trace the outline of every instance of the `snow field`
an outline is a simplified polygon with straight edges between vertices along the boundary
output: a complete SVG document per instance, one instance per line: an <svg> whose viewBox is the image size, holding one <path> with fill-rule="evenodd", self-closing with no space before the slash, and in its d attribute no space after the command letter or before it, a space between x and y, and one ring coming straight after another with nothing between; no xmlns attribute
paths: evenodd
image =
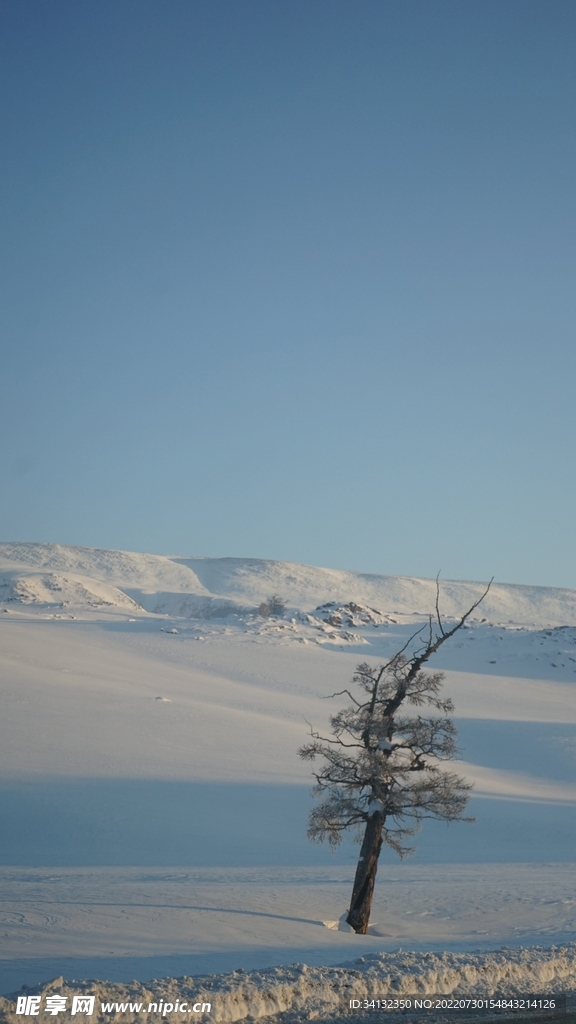
<svg viewBox="0 0 576 1024"><path fill-rule="evenodd" d="M317 867L173 868L0 868L0 933L3 937L0 964L0 992L11 992L24 985L33 986L63 973L68 978L106 978L111 982L223 972L260 970L280 964L306 962L310 967L337 963L373 952L401 948L423 951L443 949L483 952L501 946L565 945L576 938L576 875L573 864L381 864L369 936L354 936L329 927L349 903L354 865Z"/></svg>

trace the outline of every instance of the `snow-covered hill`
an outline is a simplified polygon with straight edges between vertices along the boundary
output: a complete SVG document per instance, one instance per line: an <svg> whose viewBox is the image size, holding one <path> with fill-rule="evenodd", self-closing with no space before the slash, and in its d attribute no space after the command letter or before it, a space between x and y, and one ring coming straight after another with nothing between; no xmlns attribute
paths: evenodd
<svg viewBox="0 0 576 1024"><path fill-rule="evenodd" d="M15 570L0 573L0 602L8 607L13 604L43 606L50 609L68 607L83 610L106 609L104 608L133 611L141 610L140 606L125 593L116 587L92 577L86 577L76 574L60 572L43 573Z"/></svg>
<svg viewBox="0 0 576 1024"><path fill-rule="evenodd" d="M0 547L0 570L14 570L50 573L74 573L122 588L134 587L151 592L162 589L170 589L178 592L207 593L191 570L172 559L157 555L39 543L2 543Z"/></svg>
<svg viewBox="0 0 576 1024"><path fill-rule="evenodd" d="M9 572L17 584L0 594L0 600L52 605L55 593L64 607L82 608L84 602L75 582L78 576L90 593L99 593L94 583L103 583L127 594L148 611L192 617L213 617L215 601L218 610L254 610L273 593L281 595L290 610L309 612L329 602L339 605L354 604L375 610L380 616L426 616L434 607L436 591L435 580L366 574L260 559L175 557L47 544L0 543L0 572ZM576 592L564 589L494 583L476 616L476 621L541 627L576 625ZM484 587L480 582L441 581L441 607L446 617L457 616L477 599ZM43 586L25 584L27 577L43 580ZM93 607L89 599L85 607Z"/></svg>

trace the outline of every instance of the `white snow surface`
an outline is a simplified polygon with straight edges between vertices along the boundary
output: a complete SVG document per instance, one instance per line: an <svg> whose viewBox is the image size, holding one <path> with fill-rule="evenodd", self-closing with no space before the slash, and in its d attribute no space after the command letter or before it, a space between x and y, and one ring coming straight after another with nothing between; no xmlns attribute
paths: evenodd
<svg viewBox="0 0 576 1024"><path fill-rule="evenodd" d="M199 976L235 968L269 973L222 978L221 1020L281 1013L306 1014L306 976L317 994L318 1015L334 1012L334 979L325 966L363 955L375 971L391 970L392 960L367 957L409 945L405 969L436 970L423 954L447 948L453 986L466 985L474 965L450 956L485 956L494 944L560 946L566 950L511 951L510 986L548 962L551 983L570 987L560 962L574 956L576 892L576 592L496 583L469 622L429 664L446 672L445 692L453 698L462 754L456 768L474 783L472 809L476 825L424 825L415 862L402 865L383 853L370 936L358 937L334 930L348 900L357 847L347 843L335 857L305 841L311 774L296 754L312 723L322 731L346 698L325 699L348 686L359 660L378 665L406 643L435 605L435 581L370 575L252 559L175 557L25 543L0 545L0 813L7 823L0 837L0 992L59 976L109 978L110 986L165 975ZM482 593L482 583L442 582L439 602L449 625ZM287 602L285 616L262 618L256 609L275 592ZM310 969L280 966L299 960ZM181 982L159 981L172 992ZM268 985L275 996L254 995Z"/></svg>

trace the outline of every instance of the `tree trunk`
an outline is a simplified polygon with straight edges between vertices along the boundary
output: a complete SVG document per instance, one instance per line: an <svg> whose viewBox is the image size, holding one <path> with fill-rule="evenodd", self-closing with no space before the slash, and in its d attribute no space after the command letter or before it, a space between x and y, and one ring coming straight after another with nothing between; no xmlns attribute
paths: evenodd
<svg viewBox="0 0 576 1024"><path fill-rule="evenodd" d="M379 858L382 845L382 833L384 822L384 815L376 811L367 822L359 859L355 877L349 913L346 920L354 929L357 934L367 934Z"/></svg>

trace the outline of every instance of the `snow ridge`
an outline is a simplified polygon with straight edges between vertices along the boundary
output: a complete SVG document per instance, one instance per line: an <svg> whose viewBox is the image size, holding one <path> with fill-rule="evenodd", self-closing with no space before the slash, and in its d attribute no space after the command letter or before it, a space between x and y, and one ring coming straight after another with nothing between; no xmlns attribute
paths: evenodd
<svg viewBox="0 0 576 1024"><path fill-rule="evenodd" d="M112 984L98 981L68 982L61 978L27 991L39 994L57 993L69 996L86 992L97 996L93 1022L110 1020L110 1013L102 1012L102 1003L141 1003L146 1010L149 1003L188 1001L211 1003L211 1012L194 1018L224 1024L232 1024L245 1018L279 1020L288 1024L342 1014L348 1001L354 999L442 996L480 998L499 996L514 997L571 994L576 990L576 943L548 948L535 947L484 953L420 952L373 953L335 967L309 967L304 963L245 973L239 970L228 974L163 979L146 983ZM127 1010L121 1016L124 1024L159 1018L160 1014ZM0 998L0 1008L9 1024L17 1024L13 1000ZM50 1019L41 1014L37 1020Z"/></svg>
<svg viewBox="0 0 576 1024"><path fill-rule="evenodd" d="M75 547L54 544L0 543L0 571L27 574L60 574L106 584L124 593L149 611L186 617L213 617L212 604L219 601L227 614L254 610L273 593L280 594L292 612L312 610L331 603L349 618L356 607L369 608L376 622L393 621L396 616L427 616L436 602L436 580L359 573L262 559L179 557ZM475 621L542 628L576 624L576 590L494 583L476 616ZM480 596L484 588L483 582L441 581L441 607L447 619L459 615ZM39 594L35 603L49 603Z"/></svg>

